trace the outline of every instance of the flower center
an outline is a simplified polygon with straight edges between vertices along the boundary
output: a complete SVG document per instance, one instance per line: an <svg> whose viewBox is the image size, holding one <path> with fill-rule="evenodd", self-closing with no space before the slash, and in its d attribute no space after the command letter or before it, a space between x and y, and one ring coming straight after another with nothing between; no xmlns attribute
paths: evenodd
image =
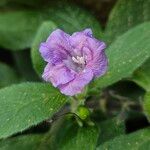
<svg viewBox="0 0 150 150"><path fill-rule="evenodd" d="M74 62L80 65L85 65L86 61L85 62L85 57L84 56L82 57L76 56L78 57L72 57L73 62Z"/></svg>

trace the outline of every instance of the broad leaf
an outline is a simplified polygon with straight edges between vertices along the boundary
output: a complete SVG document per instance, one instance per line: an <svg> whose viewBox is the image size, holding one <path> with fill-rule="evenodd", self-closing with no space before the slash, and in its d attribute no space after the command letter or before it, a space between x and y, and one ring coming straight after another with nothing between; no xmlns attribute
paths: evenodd
<svg viewBox="0 0 150 150"><path fill-rule="evenodd" d="M0 90L0 138L4 138L9 136L18 132L20 132L30 127L39 123L44 120L49 118L50 117L55 113L63 106L66 101L66 98L62 95L55 89L48 84L38 83L23 83L21 84L15 85Z"/></svg>
<svg viewBox="0 0 150 150"><path fill-rule="evenodd" d="M150 91L150 59L149 59L136 71L135 72L133 75L132 80L142 87L147 91Z"/></svg>
<svg viewBox="0 0 150 150"><path fill-rule="evenodd" d="M0 64L0 88L11 84L14 83L18 82L17 75L15 71L10 67L8 65L1 63Z"/></svg>
<svg viewBox="0 0 150 150"><path fill-rule="evenodd" d="M44 19L44 14L43 14L39 11L9 11L7 12L0 12L0 46L1 46L8 49L14 50L18 50L28 48L30 47L36 32L41 23Z"/></svg>
<svg viewBox="0 0 150 150"><path fill-rule="evenodd" d="M37 34L35 38L33 43L31 52L32 60L33 65L36 72L41 76L41 74L43 71L46 64L41 56L39 52L40 43L43 42L45 42L48 37L52 31L54 31L57 27L53 22L49 21L50 22L44 22L39 29Z"/></svg>
<svg viewBox="0 0 150 150"><path fill-rule="evenodd" d="M118 1L114 8L110 14L108 22L105 33L106 39L107 41L111 42L115 39L120 35L131 28L143 22L148 21L150 20L150 1L148 0L118 0Z"/></svg>
<svg viewBox="0 0 150 150"><path fill-rule="evenodd" d="M149 129L144 129L131 134L125 135L123 135L107 142L102 145L101 145L96 149L99 150L107 150L105 149L112 150L141 150L141 146L143 150L148 150L150 147L149 143L150 141L150 129L148 128ZM146 148L149 147L148 149ZM146 149L143 149L144 148Z"/></svg>
<svg viewBox="0 0 150 150"><path fill-rule="evenodd" d="M114 119L107 120L99 123L100 127L100 133L98 141L98 145L100 145L100 144L105 142L116 137L117 136L124 134L125 134L125 122L122 121L117 118L112 118Z"/></svg>
<svg viewBox="0 0 150 150"><path fill-rule="evenodd" d="M106 50L106 52L109 62L108 66L108 70L107 74L100 78L96 79L94 83L94 87L101 87L99 88L105 87L114 83L126 77L128 77L140 66L150 57L150 23L144 23L132 29L121 36Z"/></svg>
<svg viewBox="0 0 150 150"><path fill-rule="evenodd" d="M150 20L150 1L148 0L119 0L109 16L109 20L106 29L106 40L110 42L111 42L120 35L131 28L143 22L148 21ZM147 90L148 90L149 86L148 83L146 83L148 80L148 70L144 70L147 68L148 64L148 62L145 67L145 63L139 70L138 69L134 75L133 80L134 81L141 86ZM149 63L150 65L150 62Z"/></svg>

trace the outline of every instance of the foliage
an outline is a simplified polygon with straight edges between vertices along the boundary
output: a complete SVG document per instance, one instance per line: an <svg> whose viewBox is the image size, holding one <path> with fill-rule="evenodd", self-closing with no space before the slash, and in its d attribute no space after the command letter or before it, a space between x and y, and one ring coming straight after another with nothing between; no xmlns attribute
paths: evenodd
<svg viewBox="0 0 150 150"><path fill-rule="evenodd" d="M23 0L1 0L0 3L0 94L0 150L16 150L20 149L25 150L47 150L51 149L62 150L107 150L118 150L122 149L129 150L146 150L150 149L150 131L149 127L150 115L150 23L150 0L117 0L113 7L114 0L109 0L107 3L98 1L97 7L90 9L85 7L95 2L91 0L87 1L73 1L61 0L63 1L33 0L29 1ZM108 70L106 74L100 78L95 79L86 89L83 93L74 97L67 97L62 94L49 83L45 83L40 79L46 64L41 57L39 50L40 43L45 41L50 34L57 28L59 28L70 34L88 28L92 29L95 37L106 42L107 46L106 50L106 54L109 61ZM106 8L105 13L101 10L97 10L99 5L108 7L109 3L112 10L110 13ZM100 12L103 14L109 14L109 16L102 16L96 12ZM108 17L108 22L103 20ZM129 90L132 88L134 93ZM104 25L104 31L101 26Z"/></svg>

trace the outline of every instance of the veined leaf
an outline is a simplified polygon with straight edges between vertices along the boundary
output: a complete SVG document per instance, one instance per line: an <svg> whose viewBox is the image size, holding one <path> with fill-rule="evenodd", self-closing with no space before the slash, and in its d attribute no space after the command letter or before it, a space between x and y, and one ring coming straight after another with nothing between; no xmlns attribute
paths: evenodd
<svg viewBox="0 0 150 150"><path fill-rule="evenodd" d="M131 28L134 27L139 24L150 20L150 1L148 0L118 0L118 1L114 8L110 14L108 22L106 29L105 34L106 41L111 42L115 39L120 35L122 34Z"/></svg>
<svg viewBox="0 0 150 150"><path fill-rule="evenodd" d="M109 16L109 20L107 25L105 34L106 38L107 41L111 42L115 39L120 35L131 28L143 22L148 21L150 20L150 1L148 0L119 0ZM144 88L144 89L149 90L149 83L148 79L149 73L147 68L150 63L150 62L147 62L147 63L140 67L135 73L132 80Z"/></svg>
<svg viewBox="0 0 150 150"><path fill-rule="evenodd" d="M107 56L109 61L107 74L100 78L96 79L94 83L94 87L101 87L99 88L105 87L114 83L126 77L128 77L150 57L150 23L148 22L149 23L144 23L132 29L121 36L114 42L110 46L106 51Z"/></svg>
<svg viewBox="0 0 150 150"><path fill-rule="evenodd" d="M145 149L142 150L149 150L150 146L148 143L150 142L150 129L148 128L149 129L144 129L140 131L138 131L134 133L126 135L124 135L117 137L114 139L107 142L102 145L101 145L96 149L99 150L107 150L105 149L112 150L141 150L141 146L143 148L145 147ZM146 149L148 147L149 147L148 149Z"/></svg>
<svg viewBox="0 0 150 150"><path fill-rule="evenodd" d="M20 132L30 127L39 123L44 120L49 118L50 117L55 113L63 106L66 101L66 98L55 89L48 84L40 83L21 83L23 84L14 85L0 90L0 138L5 138L9 136L18 132Z"/></svg>

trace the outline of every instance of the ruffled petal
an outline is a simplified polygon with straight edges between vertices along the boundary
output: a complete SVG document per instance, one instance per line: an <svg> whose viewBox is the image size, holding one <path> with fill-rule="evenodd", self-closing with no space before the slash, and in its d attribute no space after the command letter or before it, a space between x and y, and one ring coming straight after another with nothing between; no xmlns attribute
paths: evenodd
<svg viewBox="0 0 150 150"><path fill-rule="evenodd" d="M86 46L87 44L87 39L90 38L90 40L92 36L92 32L91 29L86 29L80 32L76 32L71 36L70 37L70 42L73 48L73 49L74 54L72 55L82 56L82 48Z"/></svg>
<svg viewBox="0 0 150 150"><path fill-rule="evenodd" d="M75 74L71 72L69 72L71 71L62 64L56 65L58 66L53 66L52 64L48 63L44 70L44 72L42 76L44 80L52 83L54 87L55 86L56 87L61 84L65 84L69 82L75 78Z"/></svg>
<svg viewBox="0 0 150 150"><path fill-rule="evenodd" d="M64 94L67 95L71 96L81 93L83 89L85 86L86 85L92 80L93 76L93 72L89 69L85 69L84 71L76 75L75 79L66 84L62 85L59 86L60 91Z"/></svg>
<svg viewBox="0 0 150 150"><path fill-rule="evenodd" d="M93 71L94 77L98 77L104 75L106 73L108 64L107 58L105 54L104 50L100 51L95 52L92 60L88 62L87 67L91 69Z"/></svg>
<svg viewBox="0 0 150 150"><path fill-rule="evenodd" d="M50 63L57 64L61 62L68 57L69 54L70 56L71 47L69 43L69 39L70 35L66 34L66 33L59 29L58 29L54 31L53 31L49 37L46 42L42 43L41 42L40 48L40 52L45 61L49 62Z"/></svg>

